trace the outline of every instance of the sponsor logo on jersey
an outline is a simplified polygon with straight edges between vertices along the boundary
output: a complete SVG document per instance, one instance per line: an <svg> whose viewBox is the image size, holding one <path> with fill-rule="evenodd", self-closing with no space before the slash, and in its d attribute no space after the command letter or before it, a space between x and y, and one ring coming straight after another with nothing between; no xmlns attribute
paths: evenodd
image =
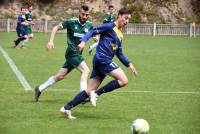
<svg viewBox="0 0 200 134"><path fill-rule="evenodd" d="M74 33L73 35L74 37L78 37L82 38L84 35L85 34L78 33Z"/></svg>
<svg viewBox="0 0 200 134"><path fill-rule="evenodd" d="M111 45L114 51L115 51L119 48L118 47L117 45L112 43Z"/></svg>
<svg viewBox="0 0 200 134"><path fill-rule="evenodd" d="M89 30L86 28L83 30L87 33Z"/></svg>

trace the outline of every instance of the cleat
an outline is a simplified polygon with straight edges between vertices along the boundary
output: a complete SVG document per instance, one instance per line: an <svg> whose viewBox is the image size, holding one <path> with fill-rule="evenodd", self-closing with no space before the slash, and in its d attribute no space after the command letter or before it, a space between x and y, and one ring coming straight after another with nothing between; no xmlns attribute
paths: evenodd
<svg viewBox="0 0 200 134"><path fill-rule="evenodd" d="M94 92L96 91L91 91L90 96L90 100L92 104L92 105L96 107L96 103L98 95Z"/></svg>
<svg viewBox="0 0 200 134"><path fill-rule="evenodd" d="M23 44L20 48L24 49L25 48L26 48Z"/></svg>
<svg viewBox="0 0 200 134"><path fill-rule="evenodd" d="M67 115L68 119L76 119L76 117L72 116L71 111L69 110L65 110L65 108L63 106L60 110L60 113L63 115Z"/></svg>
<svg viewBox="0 0 200 134"><path fill-rule="evenodd" d="M89 100L91 99L87 98L82 102L80 103L82 104L86 104L87 103L91 101Z"/></svg>
<svg viewBox="0 0 200 134"><path fill-rule="evenodd" d="M39 86L36 86L35 89L35 100L37 103L41 94L40 89L39 91Z"/></svg>

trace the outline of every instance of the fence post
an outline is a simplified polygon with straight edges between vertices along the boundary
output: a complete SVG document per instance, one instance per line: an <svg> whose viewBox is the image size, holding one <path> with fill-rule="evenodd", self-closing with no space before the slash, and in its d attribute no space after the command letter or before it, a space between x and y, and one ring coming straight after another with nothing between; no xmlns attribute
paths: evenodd
<svg viewBox="0 0 200 134"><path fill-rule="evenodd" d="M10 32L10 19L8 17L7 22L7 32Z"/></svg>
<svg viewBox="0 0 200 134"><path fill-rule="evenodd" d="M45 19L45 30L44 28L45 32L48 32L48 21L49 20Z"/></svg>
<svg viewBox="0 0 200 134"><path fill-rule="evenodd" d="M189 27L189 36L192 37L192 24L190 22Z"/></svg>
<svg viewBox="0 0 200 134"><path fill-rule="evenodd" d="M193 31L193 37L196 37L196 26L195 22L192 23Z"/></svg>
<svg viewBox="0 0 200 134"><path fill-rule="evenodd" d="M156 34L156 23L154 23L153 26L153 35L155 38Z"/></svg>

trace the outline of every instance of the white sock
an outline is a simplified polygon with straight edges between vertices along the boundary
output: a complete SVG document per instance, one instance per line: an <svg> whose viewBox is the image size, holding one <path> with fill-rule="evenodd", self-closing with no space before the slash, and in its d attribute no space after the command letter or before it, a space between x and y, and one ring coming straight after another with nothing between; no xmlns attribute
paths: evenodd
<svg viewBox="0 0 200 134"><path fill-rule="evenodd" d="M80 92L86 90L87 88L87 81L83 80L81 80L80 83Z"/></svg>
<svg viewBox="0 0 200 134"><path fill-rule="evenodd" d="M23 46L27 46L28 44L29 39L24 39L26 40L23 40L22 44Z"/></svg>
<svg viewBox="0 0 200 134"><path fill-rule="evenodd" d="M53 76L49 78L46 82L39 86L39 88L40 92L41 92L47 88L52 85L56 82L53 78Z"/></svg>
<svg viewBox="0 0 200 134"><path fill-rule="evenodd" d="M96 46L97 48L98 42L96 42L90 46L89 47L89 51L95 48Z"/></svg>

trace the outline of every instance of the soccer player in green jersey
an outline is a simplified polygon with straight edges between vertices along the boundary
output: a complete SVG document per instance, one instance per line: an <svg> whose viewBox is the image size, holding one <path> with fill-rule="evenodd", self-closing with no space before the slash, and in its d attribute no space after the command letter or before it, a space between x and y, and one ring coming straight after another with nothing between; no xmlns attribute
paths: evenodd
<svg viewBox="0 0 200 134"><path fill-rule="evenodd" d="M55 83L61 80L71 71L75 68L81 72L82 73L80 81L80 91L86 90L87 88L87 79L90 71L87 65L82 56L82 53L77 50L77 46L80 42L82 37L90 30L93 28L92 22L88 21L89 17L89 10L88 6L82 5L79 11L79 18L74 18L68 19L62 22L58 25L53 28L50 39L47 45L47 50L54 48L54 38L58 30L67 29L67 42L68 46L65 53L65 58L66 60L62 67L58 72L57 74L51 77L44 83L38 86L36 86L35 91L35 101L37 102L39 98L39 97L44 90Z"/></svg>
<svg viewBox="0 0 200 134"><path fill-rule="evenodd" d="M27 23L29 24L24 27L26 35L29 37L25 40L24 41L22 46L25 46L28 42L28 40L33 38L34 36L32 32L31 26L35 24L32 20L32 12L33 6L31 5L27 5L27 10L28 10L25 16L26 16L26 22L29 22Z"/></svg>
<svg viewBox="0 0 200 134"><path fill-rule="evenodd" d="M115 19L113 15L114 6L113 5L109 5L108 8L108 10L104 17L103 23L107 23L114 22Z"/></svg>
<svg viewBox="0 0 200 134"><path fill-rule="evenodd" d="M114 22L115 19L113 15L114 6L113 5L109 5L106 13L104 16L103 24L104 23L109 23ZM89 52L90 56L92 54L92 50L97 47L98 43L99 42L95 42L95 43L89 46L88 54ZM99 36L95 37L98 38L98 37Z"/></svg>

